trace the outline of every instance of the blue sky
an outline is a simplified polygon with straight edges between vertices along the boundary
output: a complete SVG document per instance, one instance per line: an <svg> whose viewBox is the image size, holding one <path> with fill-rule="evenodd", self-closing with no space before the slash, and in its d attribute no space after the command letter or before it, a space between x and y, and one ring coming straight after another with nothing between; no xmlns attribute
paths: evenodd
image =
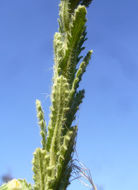
<svg viewBox="0 0 138 190"><path fill-rule="evenodd" d="M138 0L115 0L117 1L106 0L102 1L94 0L88 11L88 20L87 24L88 28L88 40L86 43L86 50L93 49L94 51L90 64L80 86L86 90L86 96L77 117L76 123L80 126L77 140L77 151L80 159L91 171L94 181L100 187L99 190L123 190L138 189L138 87L138 11ZM45 0L1 0L0 3L0 101L0 112L1 116L0 123L0 148L1 152L0 161L0 175L4 174L10 171L13 176L17 178L27 178L28 182L32 182L31 162L35 148L40 146L40 142L39 129L37 125L35 106L35 99L41 99L45 112L46 120L48 120L50 101L50 96L53 60L53 36L57 29L58 1L53 0L49 1ZM81 190L88 189L76 181L69 188L70 190L77 189Z"/></svg>

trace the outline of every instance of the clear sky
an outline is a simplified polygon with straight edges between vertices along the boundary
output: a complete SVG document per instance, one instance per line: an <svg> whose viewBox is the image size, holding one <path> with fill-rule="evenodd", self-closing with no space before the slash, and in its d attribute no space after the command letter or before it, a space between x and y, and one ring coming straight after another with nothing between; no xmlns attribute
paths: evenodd
<svg viewBox="0 0 138 190"><path fill-rule="evenodd" d="M138 1L136 0L106 0L102 1L94 0L88 11L88 20L87 24L88 28L88 40L86 43L86 50L93 49L94 53L92 59L83 79L81 87L86 89L86 96L79 112L76 123L80 126L77 141L77 149L80 161L84 163L91 171L94 181L98 186L100 190L123 190L138 189ZM10 171L13 176L17 178L27 178L28 182L32 182L32 175L31 166L32 154L36 147L40 146L40 139L36 116L35 103L36 98L41 100L45 111L46 120L48 120L50 100L49 96L51 88L51 84L53 60L53 36L58 27L57 21L59 1L51 0L0 0L0 175L4 174ZM78 182L74 182L68 190L83 189L88 189Z"/></svg>

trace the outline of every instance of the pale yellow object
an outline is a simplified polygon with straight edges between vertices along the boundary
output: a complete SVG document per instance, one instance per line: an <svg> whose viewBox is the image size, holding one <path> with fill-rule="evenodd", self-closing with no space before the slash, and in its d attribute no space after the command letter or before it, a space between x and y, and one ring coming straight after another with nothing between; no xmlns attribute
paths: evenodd
<svg viewBox="0 0 138 190"><path fill-rule="evenodd" d="M11 180L8 184L8 189L11 190L22 190L22 188L21 183L16 179Z"/></svg>

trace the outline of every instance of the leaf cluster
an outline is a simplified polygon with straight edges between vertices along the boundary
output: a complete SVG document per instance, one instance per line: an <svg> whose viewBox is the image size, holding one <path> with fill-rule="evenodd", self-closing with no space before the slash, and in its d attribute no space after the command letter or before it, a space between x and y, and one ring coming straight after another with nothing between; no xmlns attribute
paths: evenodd
<svg viewBox="0 0 138 190"><path fill-rule="evenodd" d="M76 141L77 130L77 126L72 126L72 122L76 119L76 113L84 97L84 89L79 90L79 85L91 57L92 51L89 51L85 57L80 55L82 51L85 47L83 45L86 40L86 20L87 22L86 16L87 12L86 8L91 2L91 0L61 0L59 7L59 31L55 33L54 40L54 59L55 63L53 68L54 72L52 89L51 100L52 104L50 110L51 108L50 118L47 129L46 124L44 117L44 113L41 104L39 100L36 101L37 115L39 121L40 129L41 129L40 133L42 137L42 148L37 148L34 154L33 164L34 178L35 183L34 190L65 190L70 183L70 178L72 170L72 158Z"/></svg>

